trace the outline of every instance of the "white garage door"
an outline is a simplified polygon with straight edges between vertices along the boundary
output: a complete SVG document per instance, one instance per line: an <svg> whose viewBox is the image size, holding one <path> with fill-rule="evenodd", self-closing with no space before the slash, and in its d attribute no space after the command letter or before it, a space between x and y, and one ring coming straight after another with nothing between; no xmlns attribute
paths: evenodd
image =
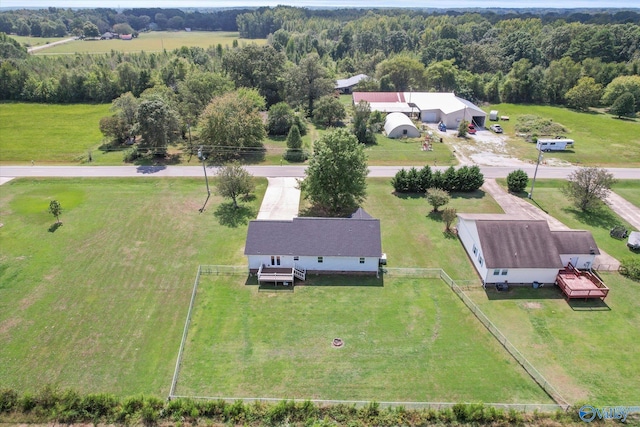
<svg viewBox="0 0 640 427"><path fill-rule="evenodd" d="M422 111L421 116L423 122L431 123L435 123L437 120L437 113L435 112L423 112Z"/></svg>

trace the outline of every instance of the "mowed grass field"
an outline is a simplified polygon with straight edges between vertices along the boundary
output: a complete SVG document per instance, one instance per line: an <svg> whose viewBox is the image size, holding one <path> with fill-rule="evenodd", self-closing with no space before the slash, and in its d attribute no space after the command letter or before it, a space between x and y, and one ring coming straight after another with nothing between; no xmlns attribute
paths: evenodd
<svg viewBox="0 0 640 427"><path fill-rule="evenodd" d="M567 302L558 288L514 288L505 293L499 293L492 289L485 291L477 288L467 292L491 320L542 374L550 381L563 397L573 403L580 402L596 405L635 405L640 399L640 357L640 283L629 280L616 273L600 273L601 277L611 290L604 303L592 301L575 300Z"/></svg>
<svg viewBox="0 0 640 427"><path fill-rule="evenodd" d="M519 402L553 403L475 318L453 292L440 279L388 279L339 277L318 279L311 276L304 286L297 286L294 292L259 292L256 286L245 286L245 279L202 275L178 384L177 394L191 396L301 398L394 401ZM342 348L332 348L332 340L339 337L345 342Z"/></svg>
<svg viewBox="0 0 640 427"><path fill-rule="evenodd" d="M36 52L37 55L48 55L82 53L108 53L112 51L118 51L128 53L145 51L146 52L161 52L165 50L170 51L181 48L182 46L207 48L216 47L219 43L224 48L231 48L235 39L240 46L251 44L266 45L266 39L241 39L238 32L178 31L174 32L166 31L141 32L138 37L131 40L114 39L110 40L78 40L60 45L53 46Z"/></svg>
<svg viewBox="0 0 640 427"><path fill-rule="evenodd" d="M79 163L86 160L90 150L94 161L100 163L104 161L104 157L115 156L121 162L123 153L103 153L97 149L101 144L103 137L99 129L99 122L102 117L110 115L110 104L77 104L67 105L12 103L0 103L0 164L11 164L30 163L31 159L39 164L46 163Z"/></svg>
<svg viewBox="0 0 640 427"><path fill-rule="evenodd" d="M28 36L8 35L17 41L22 45L30 47L40 46L51 43L66 39L72 36L64 37L34 37Z"/></svg>
<svg viewBox="0 0 640 427"><path fill-rule="evenodd" d="M498 104L483 108L487 113L491 110L498 110L500 115L506 115L510 117L510 121L499 121L509 139L508 146L510 155L521 159L525 159L536 162L538 154L535 144L527 142L521 137L517 137L515 129L518 117L522 115L535 115L563 125L568 131L562 135L575 141L575 149L561 152L550 152L543 154L547 162L556 159L583 166L587 165L602 167L640 167L640 120L619 120L608 114L600 113L580 113L566 108L549 106L506 104ZM487 115L487 126L495 122L490 122Z"/></svg>
<svg viewBox="0 0 640 427"><path fill-rule="evenodd" d="M203 180L147 178L125 179L19 179L3 185L0 192L0 301L0 377L2 386L32 392L47 384L71 387L84 392L109 392L121 395L148 394L164 397L168 392L197 266L204 263L241 264L246 262L242 253L246 231L245 220L255 217L267 180L259 180L255 198L236 214L214 194L205 213L197 212L207 196ZM62 204L62 225L53 232L54 217L46 212L51 198Z"/></svg>
<svg viewBox="0 0 640 427"><path fill-rule="evenodd" d="M612 190L619 195L640 209L640 180L621 180L613 185Z"/></svg>

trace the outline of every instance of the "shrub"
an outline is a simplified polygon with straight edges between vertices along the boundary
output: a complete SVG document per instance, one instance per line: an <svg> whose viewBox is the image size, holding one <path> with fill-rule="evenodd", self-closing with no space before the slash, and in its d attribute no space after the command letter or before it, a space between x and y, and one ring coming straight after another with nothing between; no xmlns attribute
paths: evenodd
<svg viewBox="0 0 640 427"><path fill-rule="evenodd" d="M18 393L14 390L6 388L8 389L0 389L0 413L8 413L14 410L18 403Z"/></svg>
<svg viewBox="0 0 640 427"><path fill-rule="evenodd" d="M444 190L436 188L431 188L427 190L427 200L429 204L433 207L433 212L438 212L438 208L445 205L449 202L450 198L449 193Z"/></svg>
<svg viewBox="0 0 640 427"><path fill-rule="evenodd" d="M465 192L472 192L478 190L484 183L484 176L481 172L479 166L475 165L470 167L466 166L463 166L457 170L456 174L457 176L457 187L456 191ZM453 189L448 191L454 191Z"/></svg>
<svg viewBox="0 0 640 427"><path fill-rule="evenodd" d="M88 394L82 399L81 406L82 410L86 413L88 418L95 420L103 418L109 419L114 414L119 403L117 398L112 395L104 393L98 394Z"/></svg>
<svg viewBox="0 0 640 427"><path fill-rule="evenodd" d="M136 147L130 147L123 152L123 161L126 162L133 162L141 157L140 153Z"/></svg>
<svg viewBox="0 0 640 427"><path fill-rule="evenodd" d="M621 265L619 270L621 274L633 280L640 281L640 258L636 257L626 258L621 261Z"/></svg>
<svg viewBox="0 0 640 427"><path fill-rule="evenodd" d="M507 177L507 181L508 191L514 193L521 193L527 187L529 179L527 173L520 169L513 171L509 173Z"/></svg>
<svg viewBox="0 0 640 427"><path fill-rule="evenodd" d="M288 149L283 156L284 159L290 162L302 163L303 162L307 160L309 156L307 152L305 150L297 149Z"/></svg>

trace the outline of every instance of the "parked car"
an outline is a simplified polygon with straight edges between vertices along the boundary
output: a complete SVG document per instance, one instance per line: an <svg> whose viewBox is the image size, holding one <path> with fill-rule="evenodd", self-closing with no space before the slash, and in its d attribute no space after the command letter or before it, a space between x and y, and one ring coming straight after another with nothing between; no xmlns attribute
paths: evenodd
<svg viewBox="0 0 640 427"><path fill-rule="evenodd" d="M442 122L440 122L438 126L439 131L444 132L446 132L447 128L445 124Z"/></svg>
<svg viewBox="0 0 640 427"><path fill-rule="evenodd" d="M476 129L474 125L473 124L469 124L468 127L468 133L471 134L476 134Z"/></svg>
<svg viewBox="0 0 640 427"><path fill-rule="evenodd" d="M502 127L498 124L494 124L490 126L490 128L493 132L498 133L503 133L503 131Z"/></svg>

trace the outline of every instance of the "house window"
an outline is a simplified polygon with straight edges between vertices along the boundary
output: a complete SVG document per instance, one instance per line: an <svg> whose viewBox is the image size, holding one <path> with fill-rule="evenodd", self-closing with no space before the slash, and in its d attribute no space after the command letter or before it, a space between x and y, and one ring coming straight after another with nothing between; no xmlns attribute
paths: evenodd
<svg viewBox="0 0 640 427"><path fill-rule="evenodd" d="M365 262L365 258L364 257L360 257L359 259L359 263L362 264L366 263Z"/></svg>
<svg viewBox="0 0 640 427"><path fill-rule="evenodd" d="M299 256L294 256L293 260L294 258L294 261L299 261Z"/></svg>
<svg viewBox="0 0 640 427"><path fill-rule="evenodd" d="M495 276L501 275L500 274L501 270L499 269L494 269L493 274Z"/></svg>
<svg viewBox="0 0 640 427"><path fill-rule="evenodd" d="M479 260L479 265L482 266L483 264L483 259L480 255Z"/></svg>
<svg viewBox="0 0 640 427"><path fill-rule="evenodd" d="M503 269L501 273L501 275L506 276L508 274L508 270L507 269Z"/></svg>
<svg viewBox="0 0 640 427"><path fill-rule="evenodd" d="M473 246L473 251L474 255L477 255L478 251L478 250L475 244Z"/></svg>
<svg viewBox="0 0 640 427"><path fill-rule="evenodd" d="M323 258L324 257L320 256L317 258L317 262L319 263L323 263Z"/></svg>
<svg viewBox="0 0 640 427"><path fill-rule="evenodd" d="M403 135L407 135L408 134L408 130L407 129L403 129Z"/></svg>

